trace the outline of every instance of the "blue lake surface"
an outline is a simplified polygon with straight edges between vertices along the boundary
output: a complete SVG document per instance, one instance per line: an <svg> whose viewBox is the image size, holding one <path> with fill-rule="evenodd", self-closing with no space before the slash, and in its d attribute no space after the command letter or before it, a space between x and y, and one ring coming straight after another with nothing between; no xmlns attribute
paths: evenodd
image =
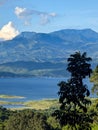
<svg viewBox="0 0 98 130"><path fill-rule="evenodd" d="M5 78L7 79L4 78L0 79L0 94L9 95L13 95L26 97L23 99L6 99L12 101L17 100L37 100L51 98L57 98L57 93L59 89L60 88L56 85L63 79L53 78Z"/></svg>
<svg viewBox="0 0 98 130"><path fill-rule="evenodd" d="M9 95L18 96L22 96L26 98L20 99L0 99L0 100L11 101L23 101L36 100L47 99L58 98L58 94L57 94L59 90L59 87L57 85L61 80L66 81L66 78L1 78L0 81L0 94ZM85 82L89 87L89 90L91 90L92 84L87 80L83 82Z"/></svg>

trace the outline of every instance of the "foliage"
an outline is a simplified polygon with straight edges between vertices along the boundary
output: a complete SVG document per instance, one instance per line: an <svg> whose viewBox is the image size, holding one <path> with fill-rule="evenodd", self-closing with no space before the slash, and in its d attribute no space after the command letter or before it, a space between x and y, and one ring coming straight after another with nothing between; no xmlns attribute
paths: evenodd
<svg viewBox="0 0 98 130"><path fill-rule="evenodd" d="M7 109L2 107L1 105L0 107L0 130L3 130L5 124L4 123L7 119L8 121L9 116L13 113L11 111L7 110Z"/></svg>
<svg viewBox="0 0 98 130"><path fill-rule="evenodd" d="M5 99L15 99L13 98L22 99L26 97L18 96L10 95L6 95L0 94L0 98Z"/></svg>
<svg viewBox="0 0 98 130"><path fill-rule="evenodd" d="M98 96L98 64L92 74L91 78L90 79L91 82L94 82L94 86L92 88L92 93L96 93Z"/></svg>
<svg viewBox="0 0 98 130"><path fill-rule="evenodd" d="M71 55L70 56L68 59L68 65L67 70L71 73L71 77L67 82L63 81L62 81L58 84L60 87L60 89L58 93L59 95L59 103L61 104L60 109L61 110L56 110L53 115L58 119L62 128L65 126L67 126L72 130L86 130L84 129L89 130L91 129L90 123L94 122L93 121L90 115L87 111L87 106L91 104L91 101L88 99L87 98L90 94L89 90L88 89L86 84L83 84L83 79L87 77L85 76L90 76L90 75L92 71L93 70L89 67L92 66L88 63L91 61L91 58L86 56L86 53L81 54L80 52L76 52L75 54Z"/></svg>
<svg viewBox="0 0 98 130"><path fill-rule="evenodd" d="M90 113L91 113L95 116L93 116L94 124L97 124L98 126L98 99L94 99L92 105L89 109Z"/></svg>
<svg viewBox="0 0 98 130"><path fill-rule="evenodd" d="M60 121L57 121L54 117L50 116L49 117L47 120L48 124L51 126L53 126L51 127L55 130L60 130L61 128L59 122Z"/></svg>
<svg viewBox="0 0 98 130"><path fill-rule="evenodd" d="M19 111L14 114L15 115L10 116L9 120L7 120L5 128L5 130L51 130L50 126L48 125L46 121L46 117L42 114L40 113L34 112L31 110L22 110L24 111Z"/></svg>
<svg viewBox="0 0 98 130"><path fill-rule="evenodd" d="M42 100L40 101L41 100L37 101L29 101L24 103L25 106L30 107L33 109L39 110L43 110L48 109L52 107L58 107L59 103L58 105L58 100L54 99L55 100L51 99L50 100L48 99L43 100L45 99Z"/></svg>
<svg viewBox="0 0 98 130"><path fill-rule="evenodd" d="M21 127L23 128L27 125L28 127L28 123L30 127L31 126L33 125L35 129L35 130L37 129L36 125L40 127L38 128L42 128L42 125L45 123L48 127L47 126L47 130L61 130L61 127L58 119L57 121L54 116L53 118L51 115L55 109L56 110L58 108L56 104L56 107L51 107L50 109L40 110L15 110L13 111L5 109L7 108L0 107L0 114L1 112L0 121L0 130L6 130L10 127L11 129L12 130L13 130L16 124L17 128L16 130L18 130L18 129L21 123ZM97 130L98 128L98 99L94 99L96 98L92 99L91 100L92 104L87 108L88 110L88 112L83 114L84 117L82 117L82 119L85 118L85 117L88 113L88 116L93 117L91 118L95 121L93 121L92 130ZM67 125L63 127L62 126L62 130L68 130L69 126ZM34 117L36 117L38 114L39 118L36 118L37 121L34 121L35 119ZM45 130L46 128L46 127L42 129ZM54 102L54 100L52 101L51 99L51 102ZM44 118L46 120L43 120L43 116ZM12 126L14 126L13 129L11 127ZM28 128L26 127L24 130L25 130ZM82 125L81 121L80 124L81 125ZM31 127L31 129L32 130L33 128ZM83 112L79 113L82 114L82 113ZM84 130L86 129L81 129ZM33 116L31 116L32 114ZM31 123L30 121L31 119ZM28 129L30 129L29 127Z"/></svg>

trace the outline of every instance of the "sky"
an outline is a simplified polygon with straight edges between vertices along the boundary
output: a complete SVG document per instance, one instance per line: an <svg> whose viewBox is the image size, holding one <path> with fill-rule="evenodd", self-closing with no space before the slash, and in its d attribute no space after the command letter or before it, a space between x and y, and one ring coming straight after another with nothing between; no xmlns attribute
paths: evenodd
<svg viewBox="0 0 98 130"><path fill-rule="evenodd" d="M11 39L18 35L22 32L27 31L34 32L38 32L47 33L63 29L84 29L89 28L97 32L98 32L98 0L0 0L0 39L7 40Z"/></svg>

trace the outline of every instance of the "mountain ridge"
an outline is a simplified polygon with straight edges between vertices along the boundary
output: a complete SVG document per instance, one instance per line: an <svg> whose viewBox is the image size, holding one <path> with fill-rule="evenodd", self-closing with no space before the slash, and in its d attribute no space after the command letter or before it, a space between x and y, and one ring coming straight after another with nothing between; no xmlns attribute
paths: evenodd
<svg viewBox="0 0 98 130"><path fill-rule="evenodd" d="M45 33L27 32L23 32L11 40L5 41L0 41L0 68L1 66L0 72L5 72L11 70L12 73L13 72L12 69L15 70L15 66L18 71L18 68L22 69L19 65L18 62L22 61L21 62L21 64L28 66L27 64L32 64L32 63L38 66L37 62L38 63L41 65L42 63L45 68L45 65L49 68L47 69L43 72L43 67L36 70L36 68L32 68L31 72L32 71L35 69L34 75L37 71L37 74L42 71L46 76L45 72L49 76L48 72L52 71L51 72L50 76L53 75L55 76L54 71L57 72L55 71L61 70L59 63L62 64L61 67L65 64L64 63L66 64L66 60L69 56L71 54L77 51L86 52L88 56L92 57L94 63L97 64L98 58L98 33L94 31L91 29L75 30L77 29L64 29L62 30L56 31L49 33ZM26 74L27 73L28 73L29 68L28 67L24 70ZM46 63L50 63L51 67L51 71L48 65L46 65ZM11 64L14 63L16 63L17 64L12 67L11 69ZM58 70L57 70L53 67L55 63L56 65ZM7 63L11 63L9 67ZM60 76L62 75L60 72ZM27 63L26 63L24 62L29 62ZM66 66L65 69L66 71ZM43 74L41 74L42 75L43 77ZM17 66L18 63L18 67Z"/></svg>

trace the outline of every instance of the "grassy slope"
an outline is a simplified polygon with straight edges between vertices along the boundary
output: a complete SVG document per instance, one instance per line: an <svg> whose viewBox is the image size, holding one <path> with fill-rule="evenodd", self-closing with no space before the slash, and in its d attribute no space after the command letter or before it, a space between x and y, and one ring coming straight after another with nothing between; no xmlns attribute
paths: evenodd
<svg viewBox="0 0 98 130"><path fill-rule="evenodd" d="M47 100L35 101L29 101L24 103L25 106L38 110L41 110L39 109L43 110L48 109L52 107L58 107L59 103L58 105L58 100L56 99L52 100L51 98L51 100Z"/></svg>

